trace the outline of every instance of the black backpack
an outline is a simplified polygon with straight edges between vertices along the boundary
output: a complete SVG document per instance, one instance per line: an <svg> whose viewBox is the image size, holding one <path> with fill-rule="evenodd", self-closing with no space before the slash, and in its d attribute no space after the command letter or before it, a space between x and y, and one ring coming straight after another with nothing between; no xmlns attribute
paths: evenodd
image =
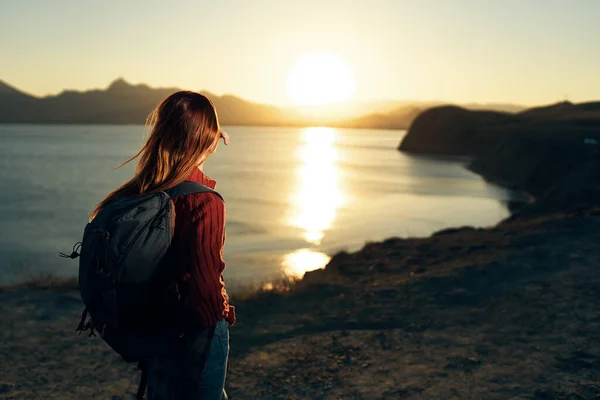
<svg viewBox="0 0 600 400"><path fill-rule="evenodd" d="M209 192L221 197L218 193L199 183L185 182L166 191L144 195L120 197L107 204L85 228L82 241L74 249L72 255L60 254L64 257L73 258L80 256L79 269L79 290L85 306L77 331L81 333L90 330L89 336L95 335L94 329L99 333L100 337L128 362L143 361L164 351L185 332L191 319L186 317L186 311L182 304L185 291L182 287L182 278L172 262L175 256L169 252L172 236L172 199L192 193ZM89 312L91 319L86 321Z"/></svg>

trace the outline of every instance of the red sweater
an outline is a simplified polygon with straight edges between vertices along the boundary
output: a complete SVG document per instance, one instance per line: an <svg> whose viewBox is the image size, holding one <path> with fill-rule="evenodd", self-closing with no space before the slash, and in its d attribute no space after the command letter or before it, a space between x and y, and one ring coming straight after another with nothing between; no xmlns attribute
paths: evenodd
<svg viewBox="0 0 600 400"><path fill-rule="evenodd" d="M222 274L225 268L225 264L222 255L225 239L225 204L219 197L211 193L198 193L180 197L174 200L175 212L175 229L173 243L178 261L189 273L187 305L197 317L203 326L214 326L219 320L226 319L232 326L235 321L235 307L228 305L228 299ZM205 175L197 168L187 180L200 183L212 189L216 187L216 182Z"/></svg>

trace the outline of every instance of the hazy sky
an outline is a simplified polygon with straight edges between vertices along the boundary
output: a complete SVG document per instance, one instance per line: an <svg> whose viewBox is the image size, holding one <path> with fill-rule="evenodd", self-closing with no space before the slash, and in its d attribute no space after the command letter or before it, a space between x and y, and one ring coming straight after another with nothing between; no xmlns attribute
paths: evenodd
<svg viewBox="0 0 600 400"><path fill-rule="evenodd" d="M205 89L218 94L231 93L255 101L277 104L289 103L286 85L287 74L305 54L328 51L346 61L356 77L355 99L441 100L463 102L509 102L530 104L560 101L566 96L573 101L600 99L600 0L342 0L217 0L213 1L87 0L0 0L0 79L30 93L41 95L56 93L65 88L76 89L101 88L120 75L133 83L145 82L153 86L175 86L195 90Z"/></svg>

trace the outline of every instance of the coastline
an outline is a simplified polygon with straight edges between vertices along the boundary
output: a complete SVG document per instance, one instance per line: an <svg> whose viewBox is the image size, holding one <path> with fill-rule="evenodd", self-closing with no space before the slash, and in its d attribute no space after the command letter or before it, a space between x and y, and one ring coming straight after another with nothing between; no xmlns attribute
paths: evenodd
<svg viewBox="0 0 600 400"><path fill-rule="evenodd" d="M597 333L600 327L600 312L595 305L600 299L600 276L596 273L600 252L595 246L600 236L600 209L591 209L582 214L555 214L528 220L507 220L490 229L450 228L423 239L391 239L366 245L360 252L336 254L325 269L307 273L304 278L282 292L262 292L243 300L231 299L238 309L239 321L231 330L231 366L227 389L233 398L289 399L320 398L483 398L594 398L598 393L595 379L600 373L600 347ZM0 396L17 400L43 394L46 399L88 399L101 393L104 398L128 398L135 393L138 376L133 365L124 364L100 339L77 336L74 331L82 306L76 290L14 289L0 291Z"/></svg>
<svg viewBox="0 0 600 400"><path fill-rule="evenodd" d="M554 143L538 142L552 149L515 165L507 161L529 148L511 140L501 153L485 147L468 168L489 180L531 195L537 203L513 209L512 215L491 228L458 227L443 230L424 238L393 238L366 244L360 251L336 253L324 269L306 273L303 279L266 291L232 296L239 320L231 330L231 364L226 387L232 398L249 399L425 398L464 399L595 399L599 396L600 362L600 277L597 267L600 263L600 206L595 205L596 163L581 165L581 155L594 156L596 150L570 155L565 165L574 170L556 177ZM124 364L100 339L77 336L74 331L83 306L71 282L64 287L45 288L42 281L0 291L0 397L10 399L42 398L51 399L132 398L140 378L133 365ZM465 146L460 125L454 125L457 151ZM571 187L564 182L581 175ZM485 118L502 116L482 114Z"/></svg>

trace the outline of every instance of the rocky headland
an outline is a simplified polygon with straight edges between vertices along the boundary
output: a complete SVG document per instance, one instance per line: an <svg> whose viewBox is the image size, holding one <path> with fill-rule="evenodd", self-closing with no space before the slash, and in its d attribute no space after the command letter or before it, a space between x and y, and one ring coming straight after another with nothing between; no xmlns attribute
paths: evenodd
<svg viewBox="0 0 600 400"><path fill-rule="evenodd" d="M565 102L549 106L530 109L514 114L491 111L472 111L452 106L437 107L425 111L416 118L399 147L400 151L415 154L468 157L470 168L488 180L530 195L534 204L527 205L516 203L511 205L512 212L539 215L593 206L598 202L600 169L600 102L577 104Z"/></svg>

